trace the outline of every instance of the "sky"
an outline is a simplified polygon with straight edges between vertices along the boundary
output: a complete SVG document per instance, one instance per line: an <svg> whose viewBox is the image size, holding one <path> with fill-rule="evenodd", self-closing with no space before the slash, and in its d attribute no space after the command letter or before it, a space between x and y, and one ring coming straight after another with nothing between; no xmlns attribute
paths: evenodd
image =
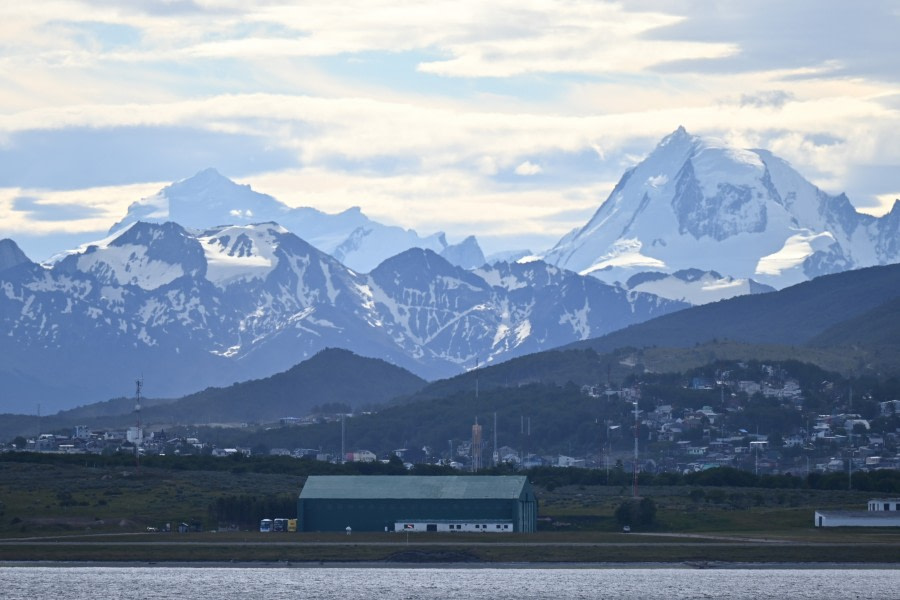
<svg viewBox="0 0 900 600"><path fill-rule="evenodd" d="M770 149L828 193L845 192L860 212L883 215L900 195L900 3L894 1L794 0L718 1L499 0L286 2L243 0L44 0L0 5L0 238L12 238L35 261L103 236L133 202L208 167L287 204L337 212L356 205L377 221L416 229L422 236L443 230L452 244L474 233L487 253L526 248L538 253L590 218L623 174L680 125L693 134L717 136L740 147Z"/></svg>

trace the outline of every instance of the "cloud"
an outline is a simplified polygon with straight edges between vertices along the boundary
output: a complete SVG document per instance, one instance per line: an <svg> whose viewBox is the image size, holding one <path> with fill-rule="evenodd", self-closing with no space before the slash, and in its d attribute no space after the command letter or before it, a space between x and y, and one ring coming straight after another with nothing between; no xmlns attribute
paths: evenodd
<svg viewBox="0 0 900 600"><path fill-rule="evenodd" d="M85 204L67 204L42 201L34 197L20 196L13 199L11 207L13 211L27 213L29 220L57 222L93 218L104 214L102 210Z"/></svg>
<svg viewBox="0 0 900 600"><path fill-rule="evenodd" d="M515 172L517 175L526 176L536 175L542 173L542 168L538 165L530 162L530 161L526 161L516 166Z"/></svg>
<svg viewBox="0 0 900 600"><path fill-rule="evenodd" d="M150 196L170 182L151 182L147 183L61 191L27 188L0 188L0 237L10 237L16 240L30 257L42 260L59 251L102 238L111 225L124 215L128 204L140 198ZM66 218L54 218L50 211L58 211ZM25 244L21 244L20 240L27 240L27 249Z"/></svg>
<svg viewBox="0 0 900 600"><path fill-rule="evenodd" d="M730 73L779 70L795 74L799 70L807 70L806 76L841 79L860 76L893 82L897 82L896 56L900 55L900 14L894 1L876 0L862 4L845 2L841 0L797 0L790 2L763 0L752 2L727 0L718 2L712 10L700 3L684 5L686 18L648 33L648 37L658 40L715 43L734 42L739 48L738 52L709 59L676 59L664 69L669 72ZM641 4L647 10L671 8L671 3L660 0Z"/></svg>
<svg viewBox="0 0 900 600"><path fill-rule="evenodd" d="M740 106L745 107L764 108L769 107L778 109L783 107L786 103L794 98L793 94L782 90L772 90L770 91L765 91L754 94L743 94L740 99Z"/></svg>
<svg viewBox="0 0 900 600"><path fill-rule="evenodd" d="M366 212L427 232L446 228L443 219L464 220L466 228L502 231L511 236L513 228L533 233L543 226L547 236L564 233L579 223L545 224L547 212L536 218L505 208L517 205L517 194L532 195L559 211L583 210L585 220L604 199L609 190L591 183L614 181L681 122L693 133L718 135L742 147L764 147L775 151L827 191L841 191L853 166L874 159L900 161L900 151L894 141L900 128L887 107L866 97L808 99L802 94L774 114L768 107L700 104L604 115L485 112L476 106L394 102L363 98L326 98L269 94L229 95L163 104L84 106L63 110L40 109L0 119L0 127L33 127L42 124L63 129L12 131L0 153L0 179L4 185L39 188L107 185L132 181L173 181L212 165L263 190L256 178L261 174L298 170L330 181L326 195L308 174L296 180L288 194L301 197L303 204L336 211L360 204ZM527 170L540 165L541 177L503 178L520 167ZM595 189L595 195L570 194L572 186ZM68 128L69 123L105 124L106 128ZM53 170L34 170L43 158ZM888 190L891 174L878 174ZM120 219L130 197L113 219ZM453 183L463 176L468 186ZM603 161L594 149L603 147Z"/></svg>
<svg viewBox="0 0 900 600"><path fill-rule="evenodd" d="M467 37L447 44L450 58L424 62L419 68L424 72L461 77L507 77L529 73L563 73L600 74L636 72L660 64L676 60L712 59L732 55L736 50L735 44L725 42L706 43L687 40L670 41L650 39L646 33L679 22L683 18L662 12L629 12L617 4L593 2L576 2L562 5L558 3L537 6L544 9L499 7L492 22L501 23L508 19L520 26L508 28L499 27L480 38Z"/></svg>
<svg viewBox="0 0 900 600"><path fill-rule="evenodd" d="M414 2L379 0L293 5L265 1L56 1L8 4L0 10L0 187L0 219L7 230L52 232L105 229L138 194L107 195L114 185L174 181L211 165L256 187L281 179L292 182L275 196L338 211L357 204L371 214L427 232L451 227L512 235L517 228L536 239L564 233L597 208L616 179L681 123L692 133L715 135L739 146L770 148L827 191L845 191L859 205L872 205L900 186L896 169L864 170L866 164L900 165L900 101L897 93L898 13L893 3L773 2L717 4L648 0L620 3L590 0L515 2ZM27 209L61 202L61 188L85 193L61 211L73 220L35 220Z"/></svg>
<svg viewBox="0 0 900 600"><path fill-rule="evenodd" d="M452 243L474 233L486 251L493 252L520 245L516 240L529 239L522 247L530 245L542 249L550 246L574 227L581 226L612 189L615 181L605 180L556 187L552 192L553 201L548 201L548 189L539 187L525 190L465 170L449 168L418 173L384 176L368 173L339 173L318 167L256 175L239 181L252 185L254 189L267 193L292 206L314 206L327 212L338 212L350 206L361 205L367 215L382 222L414 228L420 233L429 234L439 230L446 232Z"/></svg>
<svg viewBox="0 0 900 600"><path fill-rule="evenodd" d="M0 151L0 187L37 187L55 189L71 189L183 178L211 166L236 175L297 165L297 155L288 148L270 146L266 139L243 133L236 134L181 126L113 126L101 128L69 127L61 129L19 131L11 135Z"/></svg>

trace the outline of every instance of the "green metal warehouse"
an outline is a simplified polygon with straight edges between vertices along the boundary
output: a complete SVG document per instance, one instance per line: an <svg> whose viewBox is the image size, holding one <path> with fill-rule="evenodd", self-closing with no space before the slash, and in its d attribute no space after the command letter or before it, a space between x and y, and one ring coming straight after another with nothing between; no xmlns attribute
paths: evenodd
<svg viewBox="0 0 900 600"><path fill-rule="evenodd" d="M470 531L493 532L532 532L536 530L537 504L532 488L525 476L310 476L302 489L298 502L298 531L345 531L348 527L355 531Z"/></svg>

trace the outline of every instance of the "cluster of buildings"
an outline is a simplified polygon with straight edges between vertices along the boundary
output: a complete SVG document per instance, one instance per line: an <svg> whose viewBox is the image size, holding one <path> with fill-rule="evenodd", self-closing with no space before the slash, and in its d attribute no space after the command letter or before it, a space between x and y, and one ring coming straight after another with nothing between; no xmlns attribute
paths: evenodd
<svg viewBox="0 0 900 600"><path fill-rule="evenodd" d="M745 380L732 377L730 371L720 372L715 379L695 377L684 385L691 390L712 391L716 407L687 408L660 402L652 411L635 411L634 423L624 419L607 423L606 445L598 455L579 458L558 457L559 466L579 466L594 467L617 460L629 463L631 459L626 438L639 432L640 470L655 472L687 472L725 466L766 474L900 469L900 429L880 431L873 429L871 420L853 412L800 417L805 401L800 382L776 367L761 365L759 380ZM790 421L806 421L803 426L790 427L786 423L783 431L761 433L732 425L746 420L741 414L752 409L755 402L779 407L783 415L798 415ZM635 406L641 398L641 387L615 390L598 386L584 386L581 391L588 396ZM879 402L876 418L900 415L900 400ZM821 383L824 391L833 390L833 384L826 381ZM616 441L622 450L615 452Z"/></svg>
<svg viewBox="0 0 900 600"><path fill-rule="evenodd" d="M267 451L271 454L336 462L366 462L385 461L394 454L409 467L416 463L449 465L463 472L504 464L521 469L545 466L609 469L619 467L630 473L634 467L636 436L638 471L655 473L670 472L686 473L727 466L762 474L857 471L900 468L900 431L874 430L871 420L847 409L841 413L800 417L805 401L800 383L779 368L762 365L757 379L742 379L724 370L714 378L694 377L683 386L692 391L706 391L712 405L685 407L674 393L667 403L663 393L652 410L638 410L638 405L648 406L640 385L613 390L608 386L583 386L582 393L597 400L599 410L612 417L599 421L598 436L593 448L583 454L552 454L497 444L497 438L483 435L483 427L476 422L470 439L457 440L440 452L424 446L421 450L397 449L381 455L364 448L344 450L331 452L307 448L275 448ZM26 441L25 450L52 452L91 453L138 451L143 454L210 454L223 457L251 453L249 448L231 447L221 448L200 439L170 436L164 431L148 433L139 427L102 431L76 426L70 435L42 434ZM803 425L773 433L753 428L741 414L752 410L754 402L768 402L788 414L797 415ZM300 426L343 419L346 415L321 415L282 418L282 426ZM878 403L877 410L881 417L900 416L900 399ZM523 417L522 427L530 439L531 422ZM744 423L746 428L736 427L733 423Z"/></svg>
<svg viewBox="0 0 900 600"><path fill-rule="evenodd" d="M93 429L83 426L76 426L69 435L47 433L43 433L24 440L24 446L18 449L29 451L63 453L96 454L123 452L135 452L136 447L141 454L194 454L202 451L205 446L198 438L169 436L166 431L148 432L136 426L121 430L103 430Z"/></svg>

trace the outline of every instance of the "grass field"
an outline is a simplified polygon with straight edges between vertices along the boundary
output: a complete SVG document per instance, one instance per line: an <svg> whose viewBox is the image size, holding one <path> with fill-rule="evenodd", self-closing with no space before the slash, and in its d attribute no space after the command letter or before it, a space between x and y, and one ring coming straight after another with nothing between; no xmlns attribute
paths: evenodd
<svg viewBox="0 0 900 600"><path fill-rule="evenodd" d="M863 492L729 488L707 488L700 494L685 486L648 488L640 491L657 504L657 524L631 534L622 534L613 512L631 491L617 487L567 486L548 491L537 488L541 532L533 534L490 536L482 534L367 534L261 533L254 531L214 531L220 524L211 522L208 507L219 497L230 495L297 495L302 483L301 478L267 474L94 467L88 458L83 466L11 463L0 463L0 561L101 561L332 562L382 561L403 562L680 562L698 564L717 562L791 562L896 563L900 560L900 530L815 529L812 525L815 508L862 508L869 495ZM182 522L203 523L203 533L147 533L147 528Z"/></svg>

